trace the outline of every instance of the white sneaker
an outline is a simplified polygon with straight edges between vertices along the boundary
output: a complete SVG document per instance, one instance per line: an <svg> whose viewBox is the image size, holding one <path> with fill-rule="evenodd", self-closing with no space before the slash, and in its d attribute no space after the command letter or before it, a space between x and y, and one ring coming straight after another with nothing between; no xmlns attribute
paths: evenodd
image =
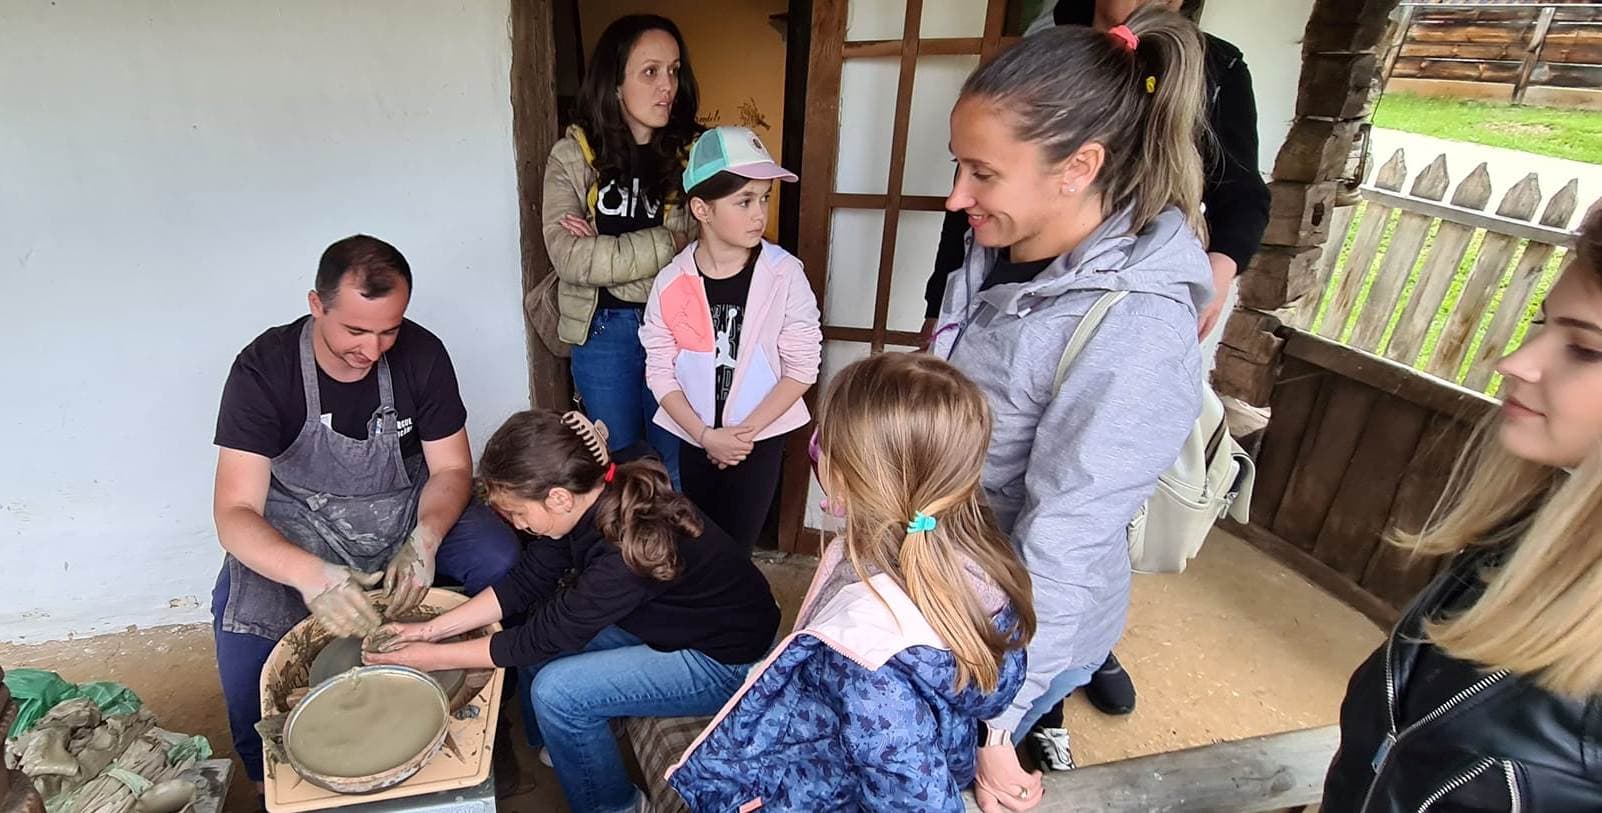
<svg viewBox="0 0 1602 813"><path fill-rule="evenodd" d="M545 765L547 767L554 767L551 757L547 748L542 746L538 752L538 758L541 764Z"/></svg>
<svg viewBox="0 0 1602 813"><path fill-rule="evenodd" d="M1042 770L1050 772L1072 771L1075 767L1071 752L1069 734L1064 728L1036 727L1029 732L1026 738L1032 753Z"/></svg>

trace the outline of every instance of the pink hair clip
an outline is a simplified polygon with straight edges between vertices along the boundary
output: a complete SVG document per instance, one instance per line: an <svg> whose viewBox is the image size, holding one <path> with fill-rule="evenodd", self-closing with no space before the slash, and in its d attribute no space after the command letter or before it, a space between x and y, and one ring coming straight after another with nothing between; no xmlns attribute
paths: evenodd
<svg viewBox="0 0 1602 813"><path fill-rule="evenodd" d="M1121 24L1108 30L1108 34L1116 39L1124 46L1126 50L1132 52L1136 50L1138 45L1138 36L1126 25Z"/></svg>

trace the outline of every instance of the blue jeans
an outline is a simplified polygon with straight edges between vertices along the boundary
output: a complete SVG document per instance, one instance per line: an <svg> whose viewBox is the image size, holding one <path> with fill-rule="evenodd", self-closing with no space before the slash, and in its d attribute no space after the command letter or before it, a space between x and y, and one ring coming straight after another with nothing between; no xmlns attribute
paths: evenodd
<svg viewBox="0 0 1602 813"><path fill-rule="evenodd" d="M1105 660L1104 656L1091 665L1070 669L1060 673L1051 681L1045 693L1038 698L1027 714L1021 719L1017 729L1013 733L1014 745L1020 744L1036 722L1054 707L1060 704L1075 690L1088 684L1092 676Z"/></svg>
<svg viewBox="0 0 1602 813"><path fill-rule="evenodd" d="M571 364L573 379L589 418L604 422L609 432L608 445L614 451L643 440L649 443L666 467L676 490L680 485L678 466L679 438L652 422L659 405L645 382L645 352L638 336L643 319L641 312L634 309L602 309L595 312L586 344L572 347Z"/></svg>
<svg viewBox="0 0 1602 813"><path fill-rule="evenodd" d="M520 690L524 697L525 726L532 746L545 745L571 810L575 813L608 813L633 810L639 793L630 781L609 722L614 718L704 716L717 713L742 684L750 665L729 666L695 650L656 651L618 627L609 627L596 635L583 651L551 660L530 677L527 670L519 670Z"/></svg>
<svg viewBox="0 0 1602 813"><path fill-rule="evenodd" d="M222 614L231 592L227 566L221 570L213 592L212 603L216 657L234 746L251 781L262 782L264 770L261 741L254 727L261 717L260 684L261 671L277 642L261 636L223 631L221 627ZM520 558L521 546L514 532L490 508L473 499L442 542L436 560L439 576L459 582L469 594L475 594L499 581Z"/></svg>

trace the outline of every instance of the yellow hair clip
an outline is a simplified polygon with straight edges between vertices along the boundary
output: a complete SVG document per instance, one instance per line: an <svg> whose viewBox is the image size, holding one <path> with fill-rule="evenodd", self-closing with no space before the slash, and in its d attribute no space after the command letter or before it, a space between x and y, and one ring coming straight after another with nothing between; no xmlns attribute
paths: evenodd
<svg viewBox="0 0 1602 813"><path fill-rule="evenodd" d="M1152 95L1155 91L1157 81L1155 75L1148 75L1145 79L1145 92Z"/></svg>

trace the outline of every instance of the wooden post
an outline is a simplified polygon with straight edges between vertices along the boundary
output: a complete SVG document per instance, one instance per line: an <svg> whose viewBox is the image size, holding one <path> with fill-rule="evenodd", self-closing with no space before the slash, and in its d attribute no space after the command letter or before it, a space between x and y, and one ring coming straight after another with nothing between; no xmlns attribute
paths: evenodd
<svg viewBox="0 0 1602 813"><path fill-rule="evenodd" d="M1475 231L1471 226L1442 221L1439 226L1428 258L1407 301L1402 309L1399 323L1385 350L1387 357L1411 366L1418 355L1436 315L1443 303L1458 269L1472 241ZM1452 205L1473 210L1483 210L1489 201L1491 186L1487 164L1482 162L1460 183L1451 200Z"/></svg>
<svg viewBox="0 0 1602 813"><path fill-rule="evenodd" d="M1199 813L1215 811L1270 811L1316 803L1321 798L1325 775L1340 740L1337 726L1325 726L1127 759L1047 775L1037 813L1067 813L1071 811L1100 811L1104 813L1133 813L1159 810L1174 813ZM978 810L971 796L966 797L967 811Z"/></svg>
<svg viewBox="0 0 1602 813"><path fill-rule="evenodd" d="M1515 237L1488 231L1474 265L1463 283L1462 294L1441 334L1430 358L1425 359L1425 369L1433 375L1449 380L1455 380L1459 365L1499 282L1518 249L1520 241ZM1533 218L1542 198L1538 175L1531 173L1507 191L1497 210L1497 215L1519 220L1529 220Z"/></svg>
<svg viewBox="0 0 1602 813"><path fill-rule="evenodd" d="M519 205L522 291L519 303L524 311L530 404L541 409L564 409L572 402L567 363L551 354L535 333L531 314L522 301L552 269L543 238L541 219L544 170L549 153L556 140L555 53L553 38L553 10L549 0L511 0L512 63L510 76L514 149Z"/></svg>
<svg viewBox="0 0 1602 813"><path fill-rule="evenodd" d="M1404 210L1400 216L1380 268L1369 291L1369 297L1358 317L1357 325L1350 342L1352 346L1376 352L1398 303L1399 298L1424 246L1432 220L1430 216ZM1439 156L1416 178L1410 192L1413 197L1434 201L1443 199L1450 184L1444 154Z"/></svg>
<svg viewBox="0 0 1602 813"><path fill-rule="evenodd" d="M1319 335L1338 340L1355 306L1357 296L1369 274L1370 267L1376 258L1380 242L1393 210L1389 207L1370 202L1366 207L1353 242L1353 249L1345 264L1320 328ZM1379 170L1374 183L1378 188L1399 192L1406 178L1406 165L1404 151L1399 148Z"/></svg>
<svg viewBox="0 0 1602 813"><path fill-rule="evenodd" d="M1514 104L1522 104L1536 65L1540 61L1541 52L1552 24L1557 9L1553 6L1547 6L1541 10L1540 16L1530 42L1526 48L1515 87L1512 100Z"/></svg>
<svg viewBox="0 0 1602 813"><path fill-rule="evenodd" d="M1527 245L1515 268L1464 382L1467 388L1484 391L1495 372L1494 367L1504 354L1540 278L1548 262L1557 249L1549 244L1532 242ZM1565 229L1577 206L1577 179L1573 179L1551 198L1541 218L1542 225Z"/></svg>

